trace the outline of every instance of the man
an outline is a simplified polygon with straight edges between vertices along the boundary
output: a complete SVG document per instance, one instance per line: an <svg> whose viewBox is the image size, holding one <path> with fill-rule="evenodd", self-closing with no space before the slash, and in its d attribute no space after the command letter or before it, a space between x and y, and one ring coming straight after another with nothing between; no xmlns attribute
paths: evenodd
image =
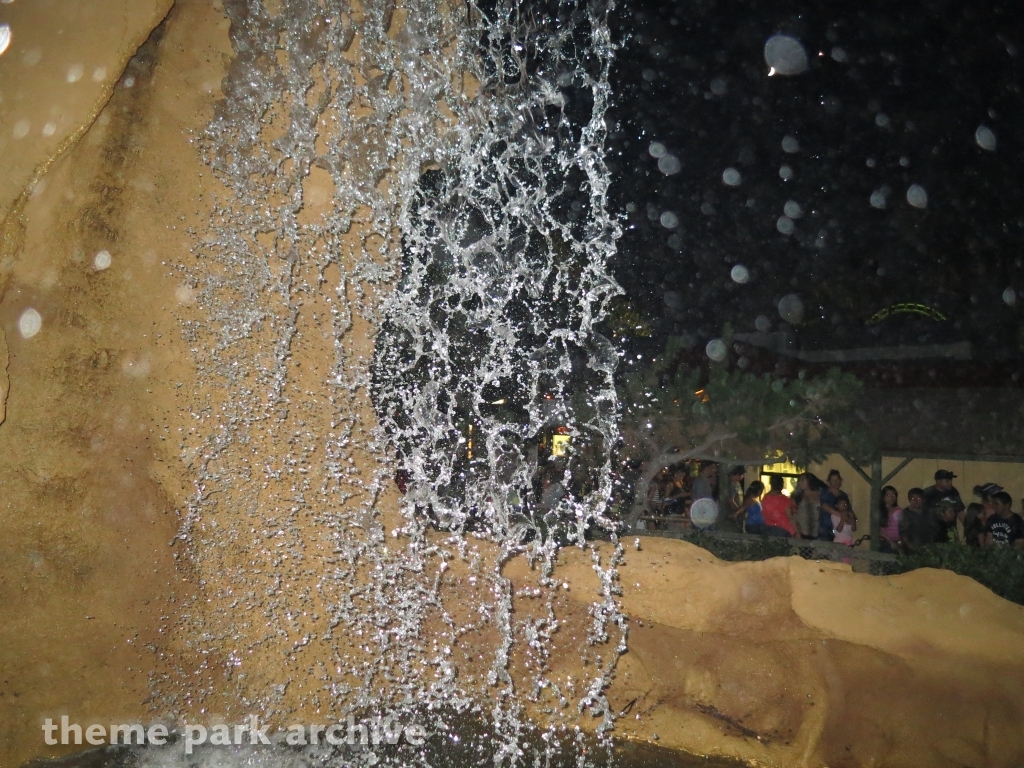
<svg viewBox="0 0 1024 768"><path fill-rule="evenodd" d="M791 537L796 536L796 529L793 523L793 515L795 511L789 496L784 493L784 481L781 475L773 474L770 477L770 491L763 498L761 502L764 524L763 533L768 536Z"/></svg>
<svg viewBox="0 0 1024 768"><path fill-rule="evenodd" d="M819 528L818 539L826 541L834 541L834 530L832 522L832 515L841 516L840 512L836 506L839 498L845 498L849 501L847 494L841 490L843 479L840 472L836 469L830 469L827 478L828 487L820 492L819 501L820 510L819 515Z"/></svg>
<svg viewBox="0 0 1024 768"><path fill-rule="evenodd" d="M729 481L728 494L724 501L724 512L719 521L718 530L723 530L735 532L741 532L742 528L741 524L737 517L737 513L743 504L744 492L743 484L745 477L745 467L737 466L729 471Z"/></svg>
<svg viewBox="0 0 1024 768"><path fill-rule="evenodd" d="M932 511L925 508L924 499L924 491L919 488L912 488L908 493L908 506L903 509L899 522L900 548L906 554L912 554L918 552L925 546L935 542L940 528L939 520Z"/></svg>
<svg viewBox="0 0 1024 768"><path fill-rule="evenodd" d="M998 546L1009 546L1024 548L1024 520L1011 510L1012 500L1009 494L1003 490L991 496L994 512L989 518L986 525L986 531L983 535L983 546L989 547Z"/></svg>
<svg viewBox="0 0 1024 768"><path fill-rule="evenodd" d="M935 484L924 490L924 503L925 509L932 513L940 522L939 528L936 532L936 542L944 542L955 540L955 530L957 520L965 510L965 506L961 499L959 492L952 484L952 480L957 476L947 469L938 469L934 475ZM948 513L952 508L952 516Z"/></svg>
<svg viewBox="0 0 1024 768"><path fill-rule="evenodd" d="M705 498L715 499L715 490L717 485L718 469L718 465L715 461L706 460L701 462L698 475L694 480L691 491L691 501L697 501L698 499Z"/></svg>

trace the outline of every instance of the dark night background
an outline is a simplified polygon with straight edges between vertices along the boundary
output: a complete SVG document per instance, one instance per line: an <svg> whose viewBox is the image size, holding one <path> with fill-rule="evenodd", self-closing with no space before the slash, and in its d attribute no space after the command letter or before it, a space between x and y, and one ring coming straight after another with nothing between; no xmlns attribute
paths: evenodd
<svg viewBox="0 0 1024 768"><path fill-rule="evenodd" d="M972 358L987 371L988 384L1003 385L1019 382L1024 339L1021 306L1024 302L1024 157L1020 127L1024 122L1024 22L1015 6L990 2L826 3L699 0L692 2L628 2L614 11L614 27L621 45L611 80L615 99L609 118L609 161L614 179L613 206L625 216L614 273L651 330L648 338L627 340L631 351L658 351L669 334L689 337L699 352L729 324L735 332L753 332L759 315L761 330L791 330L803 350L971 342ZM778 32L801 40L810 65L802 75L769 77L763 49L767 40ZM933 308L948 321L907 313L870 325L867 320L887 306L910 302ZM804 304L804 320L790 329L776 308L780 297L795 292ZM677 174L663 174L649 149L657 141L680 162ZM776 223L790 199L803 209L791 235L780 234ZM910 206L905 195L911 184L920 184L929 196L926 210ZM996 151L981 149L974 137L980 124L994 131ZM740 285L729 276L737 263L748 268L749 282ZM727 167L740 171L742 183L731 188L722 181ZM786 135L798 139L800 150L790 154L781 146ZM887 194L883 210L868 202L877 189ZM780 167L790 166L791 179L780 178Z"/></svg>

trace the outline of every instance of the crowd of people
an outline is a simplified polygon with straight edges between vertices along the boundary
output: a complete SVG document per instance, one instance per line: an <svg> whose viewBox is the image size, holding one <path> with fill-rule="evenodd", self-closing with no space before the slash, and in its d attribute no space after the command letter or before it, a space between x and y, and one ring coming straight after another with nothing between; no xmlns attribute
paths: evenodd
<svg viewBox="0 0 1024 768"><path fill-rule="evenodd" d="M786 494L783 475L769 475L768 489L759 479L745 485L745 467L735 467L728 472L728 487L718 492L719 467L717 463L704 460L693 477L682 467L661 472L651 483L646 496L650 515L685 514L691 504L701 498L716 499L720 508L715 530L825 541L854 546L869 537L870 521L858 518L848 494L842 490L843 478L837 469L830 470L825 482L809 471L799 475L793 494ZM1013 546L1024 548L1024 518L1012 510L1013 500L1003 488L992 481L972 489L979 501L965 504L953 482L956 475L943 468L934 473L934 484L926 488L913 487L906 492L906 505L902 505L898 489L890 485L883 487L879 507L881 551L908 554L935 543L959 543L975 547Z"/></svg>

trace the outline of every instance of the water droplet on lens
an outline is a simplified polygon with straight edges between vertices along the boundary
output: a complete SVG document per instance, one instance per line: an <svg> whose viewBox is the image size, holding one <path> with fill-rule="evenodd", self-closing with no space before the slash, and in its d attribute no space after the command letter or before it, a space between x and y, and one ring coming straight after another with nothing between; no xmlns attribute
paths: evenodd
<svg viewBox="0 0 1024 768"><path fill-rule="evenodd" d="M879 127L884 128L888 128L891 124L891 120L886 114L882 113L878 113L875 118L875 124Z"/></svg>
<svg viewBox="0 0 1024 768"><path fill-rule="evenodd" d="M92 76L92 80L95 82L100 82L105 78L107 74L107 70L105 66L101 66L93 70Z"/></svg>
<svg viewBox="0 0 1024 768"><path fill-rule="evenodd" d="M800 143L794 136L786 135L782 140L781 146L784 152L792 154L800 151Z"/></svg>
<svg viewBox="0 0 1024 768"><path fill-rule="evenodd" d="M799 296L795 294L788 294L781 299L778 306L778 310L780 315L786 322L794 325L798 324L802 321L804 313L804 306Z"/></svg>
<svg viewBox="0 0 1024 768"><path fill-rule="evenodd" d="M793 219L800 218L803 214L803 209L796 201L788 200L784 205L784 211L785 215Z"/></svg>
<svg viewBox="0 0 1024 768"><path fill-rule="evenodd" d="M993 131L984 125L980 125L975 132L975 140L979 147L987 151L994 152L997 146L997 141L996 136Z"/></svg>
<svg viewBox="0 0 1024 768"><path fill-rule="evenodd" d="M662 213L659 219L661 225L668 229L673 229L677 227L679 222L677 215L669 211L667 211Z"/></svg>
<svg viewBox="0 0 1024 768"><path fill-rule="evenodd" d="M100 250L95 256L93 260L93 265L95 270L100 271L105 270L111 266L112 260L111 254L106 250Z"/></svg>
<svg viewBox="0 0 1024 768"><path fill-rule="evenodd" d="M727 348L724 342L720 339L715 339L708 342L705 349L706 355L712 360L716 362L721 362L727 357Z"/></svg>
<svg viewBox="0 0 1024 768"><path fill-rule="evenodd" d="M838 46L834 46L831 51L831 58L835 61L840 63L844 63L848 61L848 57L847 54L843 48Z"/></svg>
<svg viewBox="0 0 1024 768"><path fill-rule="evenodd" d="M53 121L48 121L44 126L42 130L42 134L47 137L51 136L55 133L56 129L56 125Z"/></svg>
<svg viewBox="0 0 1024 768"><path fill-rule="evenodd" d="M16 122L13 128L12 134L15 139L20 139L25 137L29 132L31 125L28 119L23 119Z"/></svg>
<svg viewBox="0 0 1024 768"><path fill-rule="evenodd" d="M755 326L756 330L762 333L767 333L771 328L771 321L766 315L759 315L755 320Z"/></svg>
<svg viewBox="0 0 1024 768"><path fill-rule="evenodd" d="M722 77L717 77L710 82L710 89L713 94L719 96L725 95L728 91L728 85L726 80Z"/></svg>
<svg viewBox="0 0 1024 768"><path fill-rule="evenodd" d="M74 83L81 79L85 68L80 64L75 64L69 68L66 77L67 83Z"/></svg>
<svg viewBox="0 0 1024 768"><path fill-rule="evenodd" d="M795 230L795 226L793 220L787 216L784 215L779 217L776 225L779 232L785 235L791 235Z"/></svg>
<svg viewBox="0 0 1024 768"><path fill-rule="evenodd" d="M1016 292L1012 287L1007 287L1004 291L1002 295L1002 299L1006 304L1011 306L1015 305L1017 299Z"/></svg>
<svg viewBox="0 0 1024 768"><path fill-rule="evenodd" d="M0 24L0 56L6 51L10 44L12 36L11 30L9 24Z"/></svg>
<svg viewBox="0 0 1024 768"><path fill-rule="evenodd" d="M779 169L779 177L784 180L790 180L794 175L793 169L788 165L782 165Z"/></svg>
<svg viewBox="0 0 1024 768"><path fill-rule="evenodd" d="M672 175L679 172L681 168L680 161L674 156L670 154L666 154L658 160L658 167L661 172L666 175Z"/></svg>
<svg viewBox="0 0 1024 768"><path fill-rule="evenodd" d="M906 198L909 204L916 208L923 209L927 207L928 203L928 197L924 188L917 184L913 184L907 189Z"/></svg>
<svg viewBox="0 0 1024 768"><path fill-rule="evenodd" d="M659 142L652 142L649 146L648 151L651 156L655 158L661 158L666 155L667 151L665 145Z"/></svg>
<svg viewBox="0 0 1024 768"><path fill-rule="evenodd" d="M738 186L741 182L742 178L740 172L736 169L731 167L724 170L722 175L722 179L725 184L729 186Z"/></svg>
<svg viewBox="0 0 1024 768"><path fill-rule="evenodd" d="M42 320L40 314L33 308L28 308L23 312L19 318L18 323L19 332L24 339L28 339L34 337L41 329Z"/></svg>
<svg viewBox="0 0 1024 768"><path fill-rule="evenodd" d="M730 275L733 281L739 284L746 284L749 280L749 271L744 265L738 264L731 269Z"/></svg>
<svg viewBox="0 0 1024 768"><path fill-rule="evenodd" d="M887 197L883 190L880 189L873 192L870 197L870 204L877 209L883 209L886 207Z"/></svg>
<svg viewBox="0 0 1024 768"><path fill-rule="evenodd" d="M775 74L788 75L797 75L805 71L808 66L807 55L801 43L795 38L785 35L775 35L766 42L764 50L764 57L766 62Z"/></svg>

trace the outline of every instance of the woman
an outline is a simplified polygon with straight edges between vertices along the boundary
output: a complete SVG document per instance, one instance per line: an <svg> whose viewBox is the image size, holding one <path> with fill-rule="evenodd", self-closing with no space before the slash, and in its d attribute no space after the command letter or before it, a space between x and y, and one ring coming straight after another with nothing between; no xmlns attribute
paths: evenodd
<svg viewBox="0 0 1024 768"><path fill-rule="evenodd" d="M667 470L663 469L650 482L647 493L648 511L650 515L659 516L664 513L665 497L666 474Z"/></svg>
<svg viewBox="0 0 1024 768"><path fill-rule="evenodd" d="M758 535L763 534L764 522L760 498L764 491L764 484L759 481L753 481L745 491L743 500L739 508L732 516L739 524L744 516L743 526L746 533Z"/></svg>
<svg viewBox="0 0 1024 768"><path fill-rule="evenodd" d="M987 530L987 522L989 513L984 504L978 503L972 503L967 506L965 513L963 527L964 541L968 546L977 547L981 546L981 536L985 534Z"/></svg>
<svg viewBox="0 0 1024 768"><path fill-rule="evenodd" d="M793 501L795 508L795 518L796 528L801 538L806 539L817 539L819 531L820 513L820 492L826 487L824 483L812 473L806 472L799 476L797 490L794 494Z"/></svg>
<svg viewBox="0 0 1024 768"><path fill-rule="evenodd" d="M902 511L898 504L898 491L892 485L883 487L880 503L880 551L895 554L899 552L899 521Z"/></svg>
<svg viewBox="0 0 1024 768"><path fill-rule="evenodd" d="M772 474L770 478L770 491L763 499L761 504L764 521L764 536L793 537L797 532L792 520L794 508L790 497L783 493L784 481L781 476Z"/></svg>

